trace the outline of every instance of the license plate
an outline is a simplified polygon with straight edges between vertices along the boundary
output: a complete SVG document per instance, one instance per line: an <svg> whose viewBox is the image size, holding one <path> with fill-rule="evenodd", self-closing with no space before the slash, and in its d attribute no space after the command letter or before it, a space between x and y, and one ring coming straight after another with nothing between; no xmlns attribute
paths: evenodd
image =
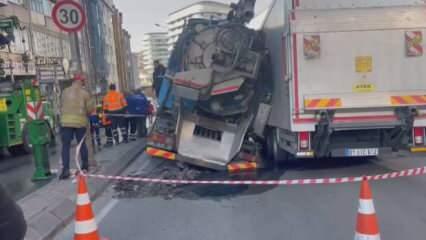
<svg viewBox="0 0 426 240"><path fill-rule="evenodd" d="M346 149L345 151L345 155L349 157L356 157L373 156L378 156L379 154L379 149L377 148L368 148L366 149Z"/></svg>

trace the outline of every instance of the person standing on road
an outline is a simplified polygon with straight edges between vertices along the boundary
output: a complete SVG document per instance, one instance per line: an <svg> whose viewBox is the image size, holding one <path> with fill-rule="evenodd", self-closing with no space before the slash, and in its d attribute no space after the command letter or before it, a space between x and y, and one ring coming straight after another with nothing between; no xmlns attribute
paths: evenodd
<svg viewBox="0 0 426 240"><path fill-rule="evenodd" d="M22 210L10 197L5 191L0 184L0 239L9 240L24 240L25 234L26 236L27 227Z"/></svg>
<svg viewBox="0 0 426 240"><path fill-rule="evenodd" d="M110 84L110 90L104 98L103 101L103 109L108 118L112 121L112 131L115 142L119 145L119 137L118 128L120 128L124 143L128 143L128 137L126 131L127 129L125 125L125 119L124 115L126 114L127 110L127 103L125 99L123 94L116 90L116 84Z"/></svg>
<svg viewBox="0 0 426 240"><path fill-rule="evenodd" d="M62 155L63 169L60 178L62 180L70 178L70 155L71 143L74 138L75 137L79 143L83 140L89 125L88 118L90 114L94 109L94 105L91 100L90 94L83 88L85 80L84 76L80 74L76 74L73 79L72 86L64 90L62 94L61 113L61 125L62 147ZM89 171L88 152L87 145L83 141L80 153L82 162L81 166L83 171Z"/></svg>
<svg viewBox="0 0 426 240"><path fill-rule="evenodd" d="M161 64L159 60L155 60L154 63L153 82L153 87L155 91L156 97L159 98L161 87L163 82L163 78L166 72L166 68Z"/></svg>
<svg viewBox="0 0 426 240"><path fill-rule="evenodd" d="M146 134L147 130L146 129L146 117L148 109L148 101L144 94L140 91L134 91L132 95L131 93L126 99L128 103L128 111L129 115L128 120L130 128L130 132L129 137L130 141L137 141L137 134L143 138Z"/></svg>

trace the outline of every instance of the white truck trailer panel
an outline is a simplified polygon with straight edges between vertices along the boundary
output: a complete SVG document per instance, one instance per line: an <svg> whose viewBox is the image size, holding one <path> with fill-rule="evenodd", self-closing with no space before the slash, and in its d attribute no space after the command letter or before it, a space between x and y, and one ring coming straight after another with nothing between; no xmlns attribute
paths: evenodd
<svg viewBox="0 0 426 240"><path fill-rule="evenodd" d="M335 121L362 121L367 120L375 122L396 120L393 108L403 106L415 106L421 110L426 104L426 67L426 58L424 51L426 44L424 37L426 33L426 9L424 1L355 1L343 0L339 1L323 0L298 0L292 1L276 0L272 9L269 18L265 25L265 31L281 32L283 36L281 56L272 53L274 61L279 61L288 72L275 72L275 77L280 77L280 88L290 88L288 95L274 96L274 108L270 120L272 125L293 131L314 131L318 118L318 111L332 109L336 112ZM288 125L289 121L283 121L284 115L278 108L280 101L290 104L291 113L290 128ZM281 17L282 32L272 26L277 17ZM286 24L285 19L291 19L290 24ZM276 8L284 12L281 16ZM296 10L290 9L296 6ZM292 57L286 59L286 55Z"/></svg>

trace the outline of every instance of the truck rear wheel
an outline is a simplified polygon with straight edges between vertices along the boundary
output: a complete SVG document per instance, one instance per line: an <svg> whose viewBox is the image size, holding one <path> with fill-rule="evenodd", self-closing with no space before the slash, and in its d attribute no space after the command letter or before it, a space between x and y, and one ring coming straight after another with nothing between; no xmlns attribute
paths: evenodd
<svg viewBox="0 0 426 240"><path fill-rule="evenodd" d="M277 130L276 129L272 129L268 131L266 145L266 152L269 164L275 167L276 166L283 163L287 163L289 159L289 154L284 150L280 148L278 140Z"/></svg>

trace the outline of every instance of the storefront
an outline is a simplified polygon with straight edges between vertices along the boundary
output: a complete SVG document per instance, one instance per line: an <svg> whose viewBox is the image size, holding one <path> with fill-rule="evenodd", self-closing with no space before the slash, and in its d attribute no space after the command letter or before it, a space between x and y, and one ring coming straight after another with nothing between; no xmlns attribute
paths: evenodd
<svg viewBox="0 0 426 240"><path fill-rule="evenodd" d="M35 59L35 63L37 75L37 79L39 80L40 84L41 91L43 96L46 96L46 100L53 103L53 108L56 114L59 114L60 104L60 96L62 91L69 83L63 65L63 58L59 57L46 57L37 56Z"/></svg>

